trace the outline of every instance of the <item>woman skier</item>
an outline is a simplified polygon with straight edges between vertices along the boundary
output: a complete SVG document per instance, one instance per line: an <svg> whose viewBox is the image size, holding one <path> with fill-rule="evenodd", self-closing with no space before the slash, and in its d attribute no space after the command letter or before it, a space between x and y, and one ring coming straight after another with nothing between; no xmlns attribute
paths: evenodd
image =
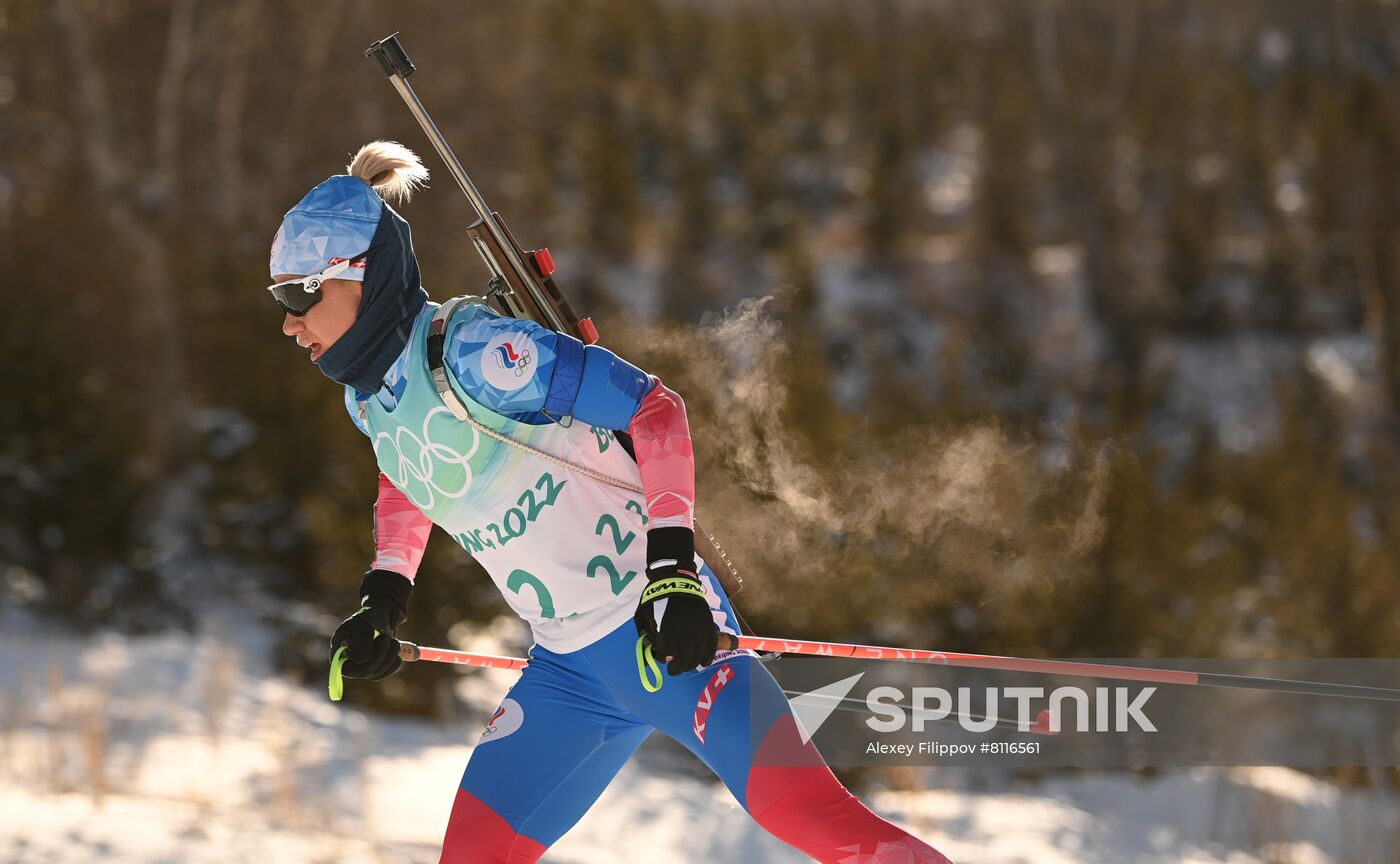
<svg viewBox="0 0 1400 864"><path fill-rule="evenodd" d="M847 791L800 733L780 687L749 651L716 651L718 631L738 633L736 616L716 577L693 550L694 461L683 401L658 380L606 350L536 324L497 314L476 298L442 307L428 301L412 247L408 223L387 203L405 200L428 173L411 150L379 140L360 149L346 170L311 189L284 217L271 247L271 292L286 314L282 326L326 376L343 385L350 419L371 439L380 472L374 513L375 559L359 584L360 608L333 633L330 650L346 647L345 676L380 680L400 668L395 634L407 617L413 584L432 525L439 525L481 563L535 637L527 666L491 718L465 769L446 830L441 864L534 862L582 816L654 728L683 743L713 770L754 819L779 838L822 862L949 862L941 853L873 813ZM642 635L669 665L659 688L639 676ZM458 420L437 388L450 387L475 422ZM597 479L595 474L639 483L641 496ZM627 431L634 445L635 461L607 430Z"/></svg>

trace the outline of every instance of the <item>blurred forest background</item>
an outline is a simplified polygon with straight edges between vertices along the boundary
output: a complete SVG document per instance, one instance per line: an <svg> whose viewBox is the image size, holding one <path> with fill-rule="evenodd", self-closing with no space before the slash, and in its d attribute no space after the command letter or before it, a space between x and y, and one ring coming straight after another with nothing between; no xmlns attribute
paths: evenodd
<svg viewBox="0 0 1400 864"><path fill-rule="evenodd" d="M397 29L419 70L412 83L479 186L525 244L552 247L562 285L612 346L686 396L700 458L701 513L749 579L737 602L759 632L1044 656L1400 656L1400 3L1369 0L621 2L428 3L9 0L0 5L0 365L9 384L0 415L0 600L87 627L188 627L210 603L248 603L287 633L288 666L323 675L325 636L354 605L353 589L370 558L375 465L333 386L279 330L281 315L265 294L269 242L284 211L370 139L398 139L422 153L436 180L405 209L433 299L480 291L484 269L463 238L467 205L364 47ZM441 642L505 611L491 583L447 537L434 535L407 630L417 642ZM354 695L407 711L439 711L451 674L420 669Z"/></svg>

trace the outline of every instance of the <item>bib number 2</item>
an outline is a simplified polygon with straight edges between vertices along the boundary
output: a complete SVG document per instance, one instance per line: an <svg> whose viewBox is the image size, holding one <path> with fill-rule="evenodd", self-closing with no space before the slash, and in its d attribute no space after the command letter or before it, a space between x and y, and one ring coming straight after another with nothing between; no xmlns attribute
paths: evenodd
<svg viewBox="0 0 1400 864"><path fill-rule="evenodd" d="M589 561L587 573L588 578L594 578L600 569L608 574L611 592L616 596L620 594L637 575L637 571L629 570L625 574L620 572L616 563L607 555L599 554ZM623 555L636 538L635 532L629 531L624 535L616 517L611 514L605 514L599 518L595 528L595 535L602 537L605 531L610 532L617 555Z"/></svg>
<svg viewBox="0 0 1400 864"><path fill-rule="evenodd" d="M517 594L521 593L524 587L528 586L533 589L541 609L541 617L548 619L555 617L555 609L551 595L543 581L533 574L521 569L516 569L509 574L506 584L508 589Z"/></svg>

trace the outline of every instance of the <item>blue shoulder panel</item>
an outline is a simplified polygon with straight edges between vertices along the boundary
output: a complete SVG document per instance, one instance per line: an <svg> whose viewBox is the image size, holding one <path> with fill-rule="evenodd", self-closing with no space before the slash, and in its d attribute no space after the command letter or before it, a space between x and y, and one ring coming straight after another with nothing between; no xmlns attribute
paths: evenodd
<svg viewBox="0 0 1400 864"><path fill-rule="evenodd" d="M476 401L497 412L523 422L541 424L572 416L583 422L607 428L626 429L651 384L648 375L601 346L585 346L576 338L555 332L532 321L499 315L484 305L472 304L455 313L449 325L445 359L461 387Z"/></svg>
<svg viewBox="0 0 1400 864"><path fill-rule="evenodd" d="M546 406L557 364L560 335L532 321L498 315L483 304L471 304L457 311L449 324L445 358L457 381L472 399L495 411L517 419L519 414L536 414Z"/></svg>

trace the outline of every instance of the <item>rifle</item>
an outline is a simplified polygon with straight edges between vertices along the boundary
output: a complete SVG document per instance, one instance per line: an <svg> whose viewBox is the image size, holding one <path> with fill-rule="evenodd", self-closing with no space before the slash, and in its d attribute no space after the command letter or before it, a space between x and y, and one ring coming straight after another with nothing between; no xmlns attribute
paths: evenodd
<svg viewBox="0 0 1400 864"><path fill-rule="evenodd" d="M468 200L477 219L465 229L491 274L485 299L497 313L518 318L528 318L555 331L576 337L586 344L597 343L599 334L591 318L579 318L553 279L556 266L548 249L525 250L513 237L499 213L490 209L406 79L416 70L395 33L370 45L364 56L376 60L430 140ZM732 596L742 588L742 581L729 558L697 518L695 524L695 551L711 566L728 595ZM613 430L621 445L635 459L630 437L624 430ZM752 633L740 617L741 629L747 634Z"/></svg>

